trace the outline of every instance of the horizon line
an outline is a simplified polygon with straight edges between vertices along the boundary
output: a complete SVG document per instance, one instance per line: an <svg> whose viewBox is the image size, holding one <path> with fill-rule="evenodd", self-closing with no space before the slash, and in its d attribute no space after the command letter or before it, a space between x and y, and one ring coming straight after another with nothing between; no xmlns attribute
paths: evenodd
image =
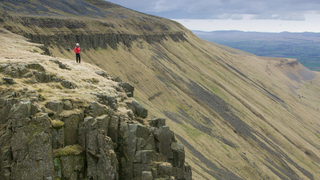
<svg viewBox="0 0 320 180"><path fill-rule="evenodd" d="M282 31L276 32L260 31L252 31L236 30L209 30L211 31L202 30L188 29L193 32L195 31L204 32L239 32L254 33L311 33L320 34L320 32L306 31L300 31L302 32L296 31Z"/></svg>

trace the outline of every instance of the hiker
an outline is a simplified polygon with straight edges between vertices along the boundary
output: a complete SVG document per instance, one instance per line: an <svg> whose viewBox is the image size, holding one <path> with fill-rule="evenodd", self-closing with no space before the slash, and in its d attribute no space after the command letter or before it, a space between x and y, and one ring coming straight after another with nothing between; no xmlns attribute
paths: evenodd
<svg viewBox="0 0 320 180"><path fill-rule="evenodd" d="M79 63L80 63L81 59L80 54L81 50L80 49L79 43L76 43L76 47L75 47L74 51L76 54L76 62Z"/></svg>

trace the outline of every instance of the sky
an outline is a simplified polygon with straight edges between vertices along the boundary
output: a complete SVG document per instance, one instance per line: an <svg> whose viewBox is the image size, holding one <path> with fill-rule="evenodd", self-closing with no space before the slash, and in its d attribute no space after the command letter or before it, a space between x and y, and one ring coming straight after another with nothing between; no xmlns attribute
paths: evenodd
<svg viewBox="0 0 320 180"><path fill-rule="evenodd" d="M245 31L268 32L281 32L285 31L292 32L320 32L320 0L107 0L110 2L115 3L128 8L145 13L163 17L177 21L186 27L191 30L213 31L220 30L238 30Z"/></svg>

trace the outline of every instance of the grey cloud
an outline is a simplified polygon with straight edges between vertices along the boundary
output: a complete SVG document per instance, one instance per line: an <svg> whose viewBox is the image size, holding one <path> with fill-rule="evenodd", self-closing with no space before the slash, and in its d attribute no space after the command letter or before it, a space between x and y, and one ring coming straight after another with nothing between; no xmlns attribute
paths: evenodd
<svg viewBox="0 0 320 180"><path fill-rule="evenodd" d="M242 20L243 19L243 15L234 15L236 14L232 15L233 16L229 19L236 20Z"/></svg>
<svg viewBox="0 0 320 180"><path fill-rule="evenodd" d="M287 14L261 14L253 16L251 19L268 19L279 20L296 21L304 21L306 20L304 15L303 14L295 13L291 13Z"/></svg>
<svg viewBox="0 0 320 180"><path fill-rule="evenodd" d="M122 5L122 6L139 11L172 19L242 19L244 13L254 15L254 19L268 19L291 20L301 21L305 19L303 14L307 12L316 12L320 13L320 1L316 0L108 0L111 2Z"/></svg>

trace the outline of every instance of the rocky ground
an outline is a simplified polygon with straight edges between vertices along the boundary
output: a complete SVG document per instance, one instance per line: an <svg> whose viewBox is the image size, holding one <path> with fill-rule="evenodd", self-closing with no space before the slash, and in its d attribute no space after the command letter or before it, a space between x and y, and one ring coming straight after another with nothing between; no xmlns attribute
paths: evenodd
<svg viewBox="0 0 320 180"><path fill-rule="evenodd" d="M0 179L44 179L48 180L55 179L126 179L130 180L137 179L149 180L154 179L192 179L191 167L185 163L185 157L184 146L178 143L174 134L165 123L165 119L160 118L148 119L148 111L133 98L133 86L109 75L97 67L86 63L77 64L75 61L61 58L56 58L40 55L41 51L40 45L29 43L22 37L1 29L0 41L4 43L0 48L0 169Z"/></svg>

